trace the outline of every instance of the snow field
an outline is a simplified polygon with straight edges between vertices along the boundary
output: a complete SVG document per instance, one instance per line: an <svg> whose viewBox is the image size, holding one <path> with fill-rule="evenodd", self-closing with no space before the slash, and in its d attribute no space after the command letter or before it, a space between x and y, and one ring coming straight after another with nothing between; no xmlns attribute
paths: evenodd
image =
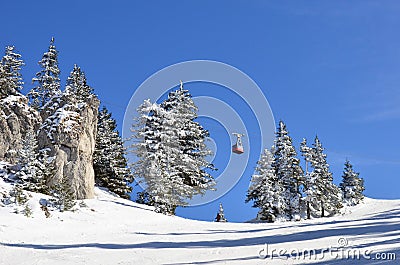
<svg viewBox="0 0 400 265"><path fill-rule="evenodd" d="M327 257L318 260L299 259L259 258L260 252L267 245L270 252L274 249L315 249L319 254L323 248L338 247L338 240L343 239L347 241L347 248L372 251L371 258L377 252L395 253L400 260L400 200L377 200L366 198L364 203L346 210L348 214L336 217L283 223L218 223L190 220L174 216L167 216L153 212L151 207L118 198L103 190L96 188L96 199L85 200L87 207L76 206L76 212L62 212L51 211L51 218L46 218L38 202L45 195L33 193L29 202L33 209L33 218L28 218L20 214L14 214L11 206L0 207L0 264L9 265L38 264L42 265L65 264L141 264L304 264L308 263L323 264L399 264L395 261L338 259ZM10 189L10 185L0 180L0 193Z"/></svg>

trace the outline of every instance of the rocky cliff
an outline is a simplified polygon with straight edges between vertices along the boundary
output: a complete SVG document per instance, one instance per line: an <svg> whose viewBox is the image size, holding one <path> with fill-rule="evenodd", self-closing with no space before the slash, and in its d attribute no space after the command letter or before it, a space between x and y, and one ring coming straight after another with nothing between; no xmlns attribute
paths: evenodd
<svg viewBox="0 0 400 265"><path fill-rule="evenodd" d="M17 151L21 146L21 140L29 129L33 129L35 132L39 127L42 120L38 112L34 109L28 106L28 99L22 95L12 95L0 100L0 161L5 161L13 164L17 162Z"/></svg>
<svg viewBox="0 0 400 265"><path fill-rule="evenodd" d="M38 138L40 148L50 148L49 155L54 157L55 167L56 171L53 178L47 180L47 184L50 186L60 181L61 178L67 178L70 184L76 199L81 199L92 198L94 195L94 185L93 154L95 146L95 139L97 127L97 118L99 102L96 96L92 95L83 102L71 104L66 95L62 95L58 98L54 98L48 105L42 112L43 125L41 126Z"/></svg>

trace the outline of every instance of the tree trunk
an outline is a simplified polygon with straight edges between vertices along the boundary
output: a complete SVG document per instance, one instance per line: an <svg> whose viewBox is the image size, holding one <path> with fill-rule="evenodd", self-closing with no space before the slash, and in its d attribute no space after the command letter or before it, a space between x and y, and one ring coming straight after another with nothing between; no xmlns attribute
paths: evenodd
<svg viewBox="0 0 400 265"><path fill-rule="evenodd" d="M325 211L323 202L321 202L321 217L325 217Z"/></svg>
<svg viewBox="0 0 400 265"><path fill-rule="evenodd" d="M307 219L311 219L310 204L309 200L308 202L307 200Z"/></svg>

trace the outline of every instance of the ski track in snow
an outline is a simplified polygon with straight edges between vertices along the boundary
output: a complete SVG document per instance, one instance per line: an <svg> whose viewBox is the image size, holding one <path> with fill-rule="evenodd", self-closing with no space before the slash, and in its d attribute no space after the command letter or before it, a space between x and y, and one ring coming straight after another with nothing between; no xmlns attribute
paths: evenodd
<svg viewBox="0 0 400 265"><path fill-rule="evenodd" d="M51 212L51 218L46 219L43 210L41 212L38 201L45 195L33 194L31 201L34 214L32 218L12 213L13 207L0 207L0 265L25 265L84 264L103 265L117 264L121 265L134 264L196 264L200 265L215 264L331 264L400 264L400 200L376 200L366 198L363 204L347 209L348 215L286 223L221 223L197 221L154 213L151 207L141 205L130 201L117 198L106 192L96 188L96 199L84 200L89 207L80 209L75 212ZM347 249L359 251L372 250L371 259L335 259L327 255L321 257L324 248L337 247L339 238L347 239ZM316 249L316 260L301 256L296 260L286 254L279 257L260 259L259 253L263 254L267 243L269 254L274 249ZM384 261L374 259L377 252L395 253L398 260ZM7 184L0 179L0 190L8 189Z"/></svg>

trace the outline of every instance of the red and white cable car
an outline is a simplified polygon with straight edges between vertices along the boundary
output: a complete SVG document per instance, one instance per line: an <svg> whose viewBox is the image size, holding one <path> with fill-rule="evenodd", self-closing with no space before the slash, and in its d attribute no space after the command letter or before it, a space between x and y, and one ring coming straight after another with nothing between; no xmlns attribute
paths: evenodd
<svg viewBox="0 0 400 265"><path fill-rule="evenodd" d="M246 136L243 134L235 133L231 133L237 137L237 139L236 144L232 146L232 152L237 153L235 154L240 154L244 153L243 145L242 144L241 137Z"/></svg>

